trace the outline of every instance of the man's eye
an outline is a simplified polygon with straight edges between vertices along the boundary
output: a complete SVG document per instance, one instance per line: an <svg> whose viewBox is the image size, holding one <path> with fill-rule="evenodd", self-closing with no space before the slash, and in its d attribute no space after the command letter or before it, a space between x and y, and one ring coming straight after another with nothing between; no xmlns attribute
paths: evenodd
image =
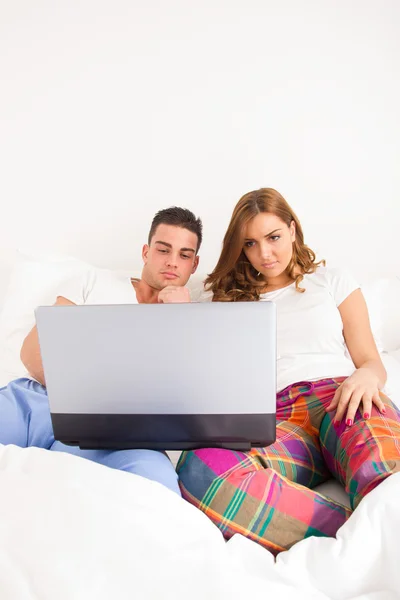
<svg viewBox="0 0 400 600"><path fill-rule="evenodd" d="M167 253L167 250L165 249L159 249L158 251L161 253Z"/></svg>
<svg viewBox="0 0 400 600"><path fill-rule="evenodd" d="M186 255L182 254L181 257L185 259L187 259L192 258L188 255Z"/></svg>
<svg viewBox="0 0 400 600"><path fill-rule="evenodd" d="M245 247L249 248L254 246L254 242L252 241L248 241L244 243Z"/></svg>

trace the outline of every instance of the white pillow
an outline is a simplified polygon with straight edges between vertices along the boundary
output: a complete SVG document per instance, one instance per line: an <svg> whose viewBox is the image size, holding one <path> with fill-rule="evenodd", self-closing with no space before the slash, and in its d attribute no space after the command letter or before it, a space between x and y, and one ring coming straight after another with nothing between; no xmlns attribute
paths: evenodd
<svg viewBox="0 0 400 600"><path fill-rule="evenodd" d="M382 317L382 341L384 345L384 351L391 352L400 349L400 280L397 276L387 280L387 283L381 305Z"/></svg>
<svg viewBox="0 0 400 600"><path fill-rule="evenodd" d="M362 290L367 303L370 319L372 331L379 351L391 352L400 347L400 279L397 277L379 279L369 282L362 286Z"/></svg>
<svg viewBox="0 0 400 600"><path fill-rule="evenodd" d="M387 374L387 382L383 390L391 400L395 403L397 407L400 407L400 349L396 357L396 353L391 353L389 354L385 352L381 354L382 361L386 370Z"/></svg>
<svg viewBox="0 0 400 600"><path fill-rule="evenodd" d="M398 349L392 352L391 351L391 355L399 361L400 364L400 346Z"/></svg>
<svg viewBox="0 0 400 600"><path fill-rule="evenodd" d="M38 305L50 305L55 302L57 294L57 288L64 280L87 272L92 267L84 262L72 257L52 255L32 254L19 250L17 254L17 262L11 275L0 318L0 359L2 380L0 385L4 385L9 381L25 375L26 371L19 357L22 344L25 337L35 323L34 310Z"/></svg>

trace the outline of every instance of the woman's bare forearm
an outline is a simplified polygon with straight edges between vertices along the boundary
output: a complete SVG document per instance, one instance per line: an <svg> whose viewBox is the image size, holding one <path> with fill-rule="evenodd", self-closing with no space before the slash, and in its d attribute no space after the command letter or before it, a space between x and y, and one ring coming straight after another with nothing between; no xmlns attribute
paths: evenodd
<svg viewBox="0 0 400 600"><path fill-rule="evenodd" d="M387 373L385 368L380 358L378 359L371 359L366 361L358 367L361 368L366 368L373 372L377 377L379 381L378 387L379 387L380 391L384 386L387 380Z"/></svg>

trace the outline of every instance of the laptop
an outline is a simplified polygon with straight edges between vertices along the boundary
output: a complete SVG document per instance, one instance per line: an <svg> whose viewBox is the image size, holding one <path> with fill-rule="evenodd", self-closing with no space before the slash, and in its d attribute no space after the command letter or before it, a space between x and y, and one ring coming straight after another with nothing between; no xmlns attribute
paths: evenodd
<svg viewBox="0 0 400 600"><path fill-rule="evenodd" d="M217 447L241 450L270 445L276 439L276 308L271 302L201 303L58 306L38 307L35 312L44 371L55 439L66 444L95 449L126 449L131 448L177 450Z"/></svg>

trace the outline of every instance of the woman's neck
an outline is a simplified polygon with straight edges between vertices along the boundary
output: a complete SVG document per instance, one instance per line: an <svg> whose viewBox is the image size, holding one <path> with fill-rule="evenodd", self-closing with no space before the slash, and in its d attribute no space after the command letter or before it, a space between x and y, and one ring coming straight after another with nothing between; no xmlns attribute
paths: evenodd
<svg viewBox="0 0 400 600"><path fill-rule="evenodd" d="M288 287L294 283L295 279L286 273L282 273L280 276L273 279L269 281L267 280L263 289L262 287L262 293L266 293L274 291ZM293 274L295 278L301 273L301 269L298 267L296 267Z"/></svg>

